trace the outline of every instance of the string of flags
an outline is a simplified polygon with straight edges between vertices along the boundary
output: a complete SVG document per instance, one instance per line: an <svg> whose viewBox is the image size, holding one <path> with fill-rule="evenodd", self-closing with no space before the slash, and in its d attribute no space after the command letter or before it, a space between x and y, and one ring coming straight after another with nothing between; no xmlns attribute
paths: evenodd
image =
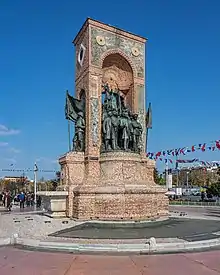
<svg viewBox="0 0 220 275"><path fill-rule="evenodd" d="M194 158L196 159L190 159L186 160L180 159L175 160L176 166L177 168L178 166L178 164L185 164L189 163L190 164L197 163L206 167L213 167L215 166L220 167L220 162L218 161L202 161L198 159ZM170 159L165 159L159 158L159 160L164 161L166 163L168 163L168 161L171 163L175 162L174 161Z"/></svg>
<svg viewBox="0 0 220 275"><path fill-rule="evenodd" d="M45 170L39 169L35 167L34 169L0 169L0 171L5 172L32 172L36 171L41 172L46 172L53 173L58 171L54 170ZM36 170L37 169L39 170Z"/></svg>
<svg viewBox="0 0 220 275"><path fill-rule="evenodd" d="M148 152L146 155L147 157L151 159L163 161L173 163L173 160L168 157L176 156L175 157L183 155L185 155L192 152L199 151L205 152L206 151L211 151L220 150L220 140L216 140L208 143L201 143L197 145L193 145L189 147L185 147L173 149L159 151L157 152Z"/></svg>

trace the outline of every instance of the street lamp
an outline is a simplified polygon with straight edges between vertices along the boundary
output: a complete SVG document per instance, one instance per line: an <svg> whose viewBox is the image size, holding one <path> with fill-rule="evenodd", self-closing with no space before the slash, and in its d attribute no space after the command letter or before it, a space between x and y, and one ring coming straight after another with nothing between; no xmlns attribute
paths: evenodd
<svg viewBox="0 0 220 275"><path fill-rule="evenodd" d="M188 190L188 177L189 171L187 171L187 173L186 177L187 175L186 180L187 188Z"/></svg>
<svg viewBox="0 0 220 275"><path fill-rule="evenodd" d="M37 200L37 174L38 168L36 163L35 161L34 170L34 198L35 208L36 210Z"/></svg>

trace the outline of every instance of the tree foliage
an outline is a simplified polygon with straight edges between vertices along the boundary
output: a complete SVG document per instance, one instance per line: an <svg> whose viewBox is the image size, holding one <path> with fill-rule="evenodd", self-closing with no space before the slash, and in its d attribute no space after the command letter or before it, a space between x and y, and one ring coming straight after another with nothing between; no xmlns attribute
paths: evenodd
<svg viewBox="0 0 220 275"><path fill-rule="evenodd" d="M158 171L155 167L154 170L154 182L159 185L165 185L166 184L165 180L162 175L161 173L160 175Z"/></svg>
<svg viewBox="0 0 220 275"><path fill-rule="evenodd" d="M210 186L211 184L216 182L218 178L218 176L216 172L207 171L201 168L202 169L197 169L186 171L188 170L180 170L178 173L178 181L179 185L186 185L187 181L187 171L188 173L188 185L195 186ZM177 175L173 175L173 184L177 184Z"/></svg>
<svg viewBox="0 0 220 275"><path fill-rule="evenodd" d="M217 196L220 197L220 181L216 181L218 182L212 184L208 187L206 192L208 192L206 193L213 196Z"/></svg>

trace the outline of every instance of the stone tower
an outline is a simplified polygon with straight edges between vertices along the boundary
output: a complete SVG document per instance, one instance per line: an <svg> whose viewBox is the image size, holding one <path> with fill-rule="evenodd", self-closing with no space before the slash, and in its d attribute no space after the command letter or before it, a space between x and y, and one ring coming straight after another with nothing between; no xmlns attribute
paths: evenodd
<svg viewBox="0 0 220 275"><path fill-rule="evenodd" d="M67 185L69 190L68 203L68 216L80 219L144 219L166 215L168 211L168 202L164 194L165 190L155 184L153 178L154 161L147 159L145 152L146 148L145 95L145 47L146 39L92 19L87 19L74 40L75 52L75 94L78 99L84 97L86 102L85 113L86 128L85 133L85 152L69 152L59 159L64 177L63 184ZM125 152L117 152L101 153L102 105L102 86L106 82L113 88L118 88L122 94L127 106L134 112L138 114L139 121L143 129L140 147L140 154ZM141 203L146 204L142 209Z"/></svg>
<svg viewBox="0 0 220 275"><path fill-rule="evenodd" d="M91 160L88 164L86 168L88 172L88 176L91 180L91 172L94 179L98 174L93 175L93 171L97 164L100 152L101 122L101 86L103 82L116 82L120 90L124 91L126 101L130 106L133 111L139 113L139 119L142 123L143 129L145 129L145 45L146 39L129 33L119 29L88 18L79 32L73 42L75 46L76 73L75 78L75 89L77 97L80 98L81 91L86 91L87 103L86 108L87 112L86 146L85 157ZM144 130L142 139L142 151L145 152L145 132Z"/></svg>

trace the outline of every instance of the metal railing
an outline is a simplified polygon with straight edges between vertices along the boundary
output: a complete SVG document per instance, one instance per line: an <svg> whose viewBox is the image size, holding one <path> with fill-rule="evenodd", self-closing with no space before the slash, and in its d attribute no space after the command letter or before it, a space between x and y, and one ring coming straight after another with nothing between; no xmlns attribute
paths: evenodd
<svg viewBox="0 0 220 275"><path fill-rule="evenodd" d="M169 204L172 205L179 205L194 206L192 205L197 206L220 206L220 202L201 202L185 201L170 201Z"/></svg>

